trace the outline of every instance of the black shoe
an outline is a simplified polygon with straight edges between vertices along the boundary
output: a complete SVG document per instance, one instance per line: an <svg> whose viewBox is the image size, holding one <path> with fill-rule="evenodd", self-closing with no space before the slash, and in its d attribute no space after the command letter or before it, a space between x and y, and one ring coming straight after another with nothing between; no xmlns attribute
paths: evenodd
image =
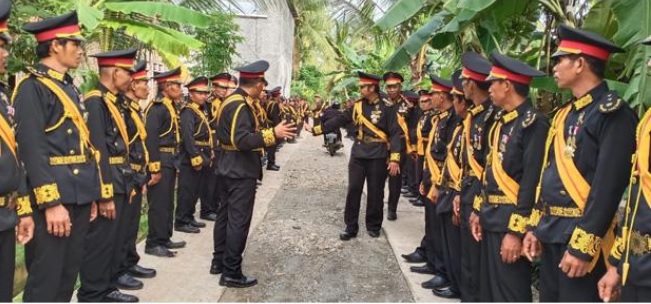
<svg viewBox="0 0 651 304"><path fill-rule="evenodd" d="M409 254L405 254L401 255L408 263L425 263L426 261L426 257L424 257L419 251L415 251Z"/></svg>
<svg viewBox="0 0 651 304"><path fill-rule="evenodd" d="M431 279L422 283L421 286L425 289L442 289L447 288L451 285L450 281L443 277L437 275Z"/></svg>
<svg viewBox="0 0 651 304"><path fill-rule="evenodd" d="M176 242L169 240L165 245L166 248L171 249L176 249L183 248L186 246L186 242L184 241L180 241Z"/></svg>
<svg viewBox="0 0 651 304"><path fill-rule="evenodd" d="M406 195L413 193L407 188L401 188L401 193L403 197L407 197Z"/></svg>
<svg viewBox="0 0 651 304"><path fill-rule="evenodd" d="M174 230L179 232L190 233L199 233L200 231L200 229L189 224L184 224L180 225L175 225L175 226Z"/></svg>
<svg viewBox="0 0 651 304"><path fill-rule="evenodd" d="M217 217L217 214L215 213L208 213L208 214L200 216L200 219L208 221L216 221Z"/></svg>
<svg viewBox="0 0 651 304"><path fill-rule="evenodd" d="M369 236L373 238L378 238L380 235L380 231L378 230L369 230L368 233Z"/></svg>
<svg viewBox="0 0 651 304"><path fill-rule="evenodd" d="M351 232L345 231L341 233L340 232L339 238L340 236L340 240L345 241L347 241L353 238L357 237L357 232Z"/></svg>
<svg viewBox="0 0 651 304"><path fill-rule="evenodd" d="M262 185L262 182L259 180L256 181L256 186L258 186Z"/></svg>
<svg viewBox="0 0 651 304"><path fill-rule="evenodd" d="M412 204L413 206L418 207L423 207L425 206L425 202L421 199L419 198L414 202Z"/></svg>
<svg viewBox="0 0 651 304"><path fill-rule="evenodd" d="M245 276L243 275L239 278L222 275L219 282L219 285L227 287L238 288L245 288L255 286L257 283L257 279L250 277Z"/></svg>
<svg viewBox="0 0 651 304"><path fill-rule="evenodd" d="M403 193L403 195L402 196L406 198L416 198L418 195L410 191L406 192L408 193Z"/></svg>
<svg viewBox="0 0 651 304"><path fill-rule="evenodd" d="M434 295L443 298L451 299L455 298L459 298L460 296L461 295L457 292L448 287L448 288L437 289L433 289L432 291Z"/></svg>
<svg viewBox="0 0 651 304"><path fill-rule="evenodd" d="M143 282L140 281L136 279L132 276L128 274L122 274L117 280L116 284L117 288L124 290L139 290L143 288L144 286Z"/></svg>
<svg viewBox="0 0 651 304"><path fill-rule="evenodd" d="M197 228L204 228L206 227L206 223L195 221L197 220L193 219L189 221L189 225L190 225Z"/></svg>
<svg viewBox="0 0 651 304"><path fill-rule="evenodd" d="M424 274L433 275L435 274L434 270L427 266L428 265L424 265L422 266L412 266L410 267L410 271L417 273Z"/></svg>
<svg viewBox="0 0 651 304"><path fill-rule="evenodd" d="M387 218L387 220L391 221L395 221L397 219L397 215L395 211L388 211Z"/></svg>
<svg viewBox="0 0 651 304"><path fill-rule="evenodd" d="M269 164L266 169L270 171L279 171L280 167L274 164Z"/></svg>
<svg viewBox="0 0 651 304"><path fill-rule="evenodd" d="M145 253L151 255L152 255L160 257L173 257L177 254L175 253L177 252L171 251L167 248L162 246L155 246L157 247L145 248Z"/></svg>
<svg viewBox="0 0 651 304"><path fill-rule="evenodd" d="M222 266L218 264L213 262L212 264L211 262L210 273L210 274L217 275L222 273L223 272L223 268Z"/></svg>
<svg viewBox="0 0 651 304"><path fill-rule="evenodd" d="M115 290L105 295L104 302L139 302L139 298L135 296L123 293L118 290Z"/></svg>
<svg viewBox="0 0 651 304"><path fill-rule="evenodd" d="M155 269L143 267L138 265L136 265L127 271L132 276L136 278L151 278L155 277L157 273Z"/></svg>

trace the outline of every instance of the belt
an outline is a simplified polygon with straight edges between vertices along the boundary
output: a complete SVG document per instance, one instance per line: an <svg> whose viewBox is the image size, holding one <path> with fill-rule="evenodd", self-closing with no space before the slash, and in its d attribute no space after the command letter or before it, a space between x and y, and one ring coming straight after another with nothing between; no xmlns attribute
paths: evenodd
<svg viewBox="0 0 651 304"><path fill-rule="evenodd" d="M651 237L647 234L643 234L638 231L632 230L630 237L630 250L633 254L637 255L641 255L651 253Z"/></svg>
<svg viewBox="0 0 651 304"><path fill-rule="evenodd" d="M498 204L515 205L518 203L510 200L504 195L488 195L488 203L491 204Z"/></svg>
<svg viewBox="0 0 651 304"><path fill-rule="evenodd" d="M195 140L195 145L205 147L210 147L210 141L201 141Z"/></svg>
<svg viewBox="0 0 651 304"><path fill-rule="evenodd" d="M83 164L87 163L89 158L85 155L70 155L68 156L54 156L49 158L49 162L51 166L62 165Z"/></svg>
<svg viewBox="0 0 651 304"><path fill-rule="evenodd" d="M109 157L109 164L112 165L120 165L125 163L126 161L125 157L121 156L115 156L113 157Z"/></svg>
<svg viewBox="0 0 651 304"><path fill-rule="evenodd" d="M177 151L175 147L160 147L159 150L160 152L165 153L171 153L173 154L177 152L175 151Z"/></svg>
<svg viewBox="0 0 651 304"><path fill-rule="evenodd" d="M545 204L545 213L548 214L559 217L573 218L577 218L582 216L582 211L578 208L571 207L551 206Z"/></svg>
<svg viewBox="0 0 651 304"><path fill-rule="evenodd" d="M131 168L135 171L140 172L143 167L143 165L135 164L131 163L133 164L130 164Z"/></svg>
<svg viewBox="0 0 651 304"><path fill-rule="evenodd" d="M360 137L362 138L358 137L357 136L357 140L363 143L369 144L372 143L386 143L380 138L371 137L365 136Z"/></svg>
<svg viewBox="0 0 651 304"><path fill-rule="evenodd" d="M221 144L219 145L223 150L230 151L239 151L235 146L226 144Z"/></svg>

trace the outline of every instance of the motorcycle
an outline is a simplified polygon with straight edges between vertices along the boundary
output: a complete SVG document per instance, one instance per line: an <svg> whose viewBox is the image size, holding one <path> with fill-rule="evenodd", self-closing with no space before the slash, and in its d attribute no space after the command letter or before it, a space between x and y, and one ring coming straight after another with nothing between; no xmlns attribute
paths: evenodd
<svg viewBox="0 0 651 304"><path fill-rule="evenodd" d="M326 148L331 156L335 155L337 151L343 147L343 145L340 138L338 134L334 133L329 133L325 135L326 139Z"/></svg>

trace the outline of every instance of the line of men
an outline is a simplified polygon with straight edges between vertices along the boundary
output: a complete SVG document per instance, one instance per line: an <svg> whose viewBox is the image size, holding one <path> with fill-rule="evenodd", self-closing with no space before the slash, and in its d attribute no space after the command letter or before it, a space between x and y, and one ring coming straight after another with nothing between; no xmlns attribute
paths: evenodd
<svg viewBox="0 0 651 304"><path fill-rule="evenodd" d="M0 181L0 282L0 302L12 301L16 240L25 246L25 263L28 274L23 296L25 302L64 302L71 301L78 275L81 283L77 293L78 302L138 302L139 298L119 291L142 289L144 284L138 278L153 278L157 271L137 265L139 258L136 247L143 197L147 194L149 227L144 253L162 257L173 257L177 253L171 250L184 247L186 242L171 240L173 230L196 234L205 224L194 220L195 204L201 199L200 218L215 221L213 262L209 272L221 275L220 285L232 287L249 287L257 282L243 275L241 270L242 254L246 243L255 194L256 180L262 180L262 150L295 136L293 123L272 123L281 119L267 113L259 104L266 82L264 75L269 63L262 61L240 68L240 84L233 75L223 73L210 78L198 77L185 85L189 93L187 103L182 105L181 68L154 75L159 94L142 113L139 102L149 97L149 79L145 61L136 62L137 49L121 50L94 54L99 70L99 84L82 97L68 72L78 67L85 53L76 10L66 14L26 24L22 29L34 35L37 41L36 54L40 60L17 84L12 93L6 85L0 85L0 167L4 175ZM7 27L12 1L2 0L0 4L0 73L6 73L5 64L11 39ZM174 188L178 202L174 206Z"/></svg>
<svg viewBox="0 0 651 304"><path fill-rule="evenodd" d="M610 41L594 33L562 25L558 27L559 45L554 55L554 78L559 88L571 90L573 98L554 110L551 121L534 109L529 93L532 80L545 74L520 61L493 51L489 60L471 51L462 55L462 68L454 72L450 80L431 75L432 88L415 93L401 90L402 77L393 71L381 77L359 72L361 99L335 119L305 129L317 135L330 132L352 121L358 128L349 164L349 180L344 219L346 227L339 237L346 241L357 236L360 201L363 184L367 183L366 229L371 237L378 237L382 222L384 183L389 172L389 219L395 219L395 204L391 197L414 192L416 204L425 206L425 234L419 247L403 257L407 262L425 264L411 267L411 271L434 276L421 286L444 298L459 298L465 302L532 302L532 262L540 261L540 302L609 301L619 298L627 302L651 301L651 285L649 279L651 248L648 196L651 192L649 169L651 142L650 110L638 125L637 114L604 82L604 70L610 54L625 51ZM629 188L623 218L617 226L616 213L628 184ZM383 99L378 88L383 79L390 99ZM405 170L414 170L403 180L398 177ZM420 112L412 105L417 98ZM411 164L401 164L405 157Z"/></svg>

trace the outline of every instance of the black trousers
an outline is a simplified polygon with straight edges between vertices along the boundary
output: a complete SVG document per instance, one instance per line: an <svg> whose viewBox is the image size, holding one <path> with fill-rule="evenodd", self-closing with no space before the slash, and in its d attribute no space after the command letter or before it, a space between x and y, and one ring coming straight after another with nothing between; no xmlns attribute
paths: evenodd
<svg viewBox="0 0 651 304"><path fill-rule="evenodd" d="M148 188L147 197L149 206L148 213L148 234L146 242L146 247L164 246L170 240L172 233L173 216L174 208L174 190L176 182L176 170L173 168L163 167L161 172L162 176L160 182Z"/></svg>
<svg viewBox="0 0 651 304"><path fill-rule="evenodd" d="M214 172L214 167L208 168L203 168L201 178L203 183L200 192L200 216L205 216L216 213L219 202L218 197L216 193L217 191L216 186L217 188L218 179Z"/></svg>
<svg viewBox="0 0 651 304"><path fill-rule="evenodd" d="M34 209L33 217L35 224L34 238L25 246L25 259L28 275L23 296L23 302L70 302L74 290L74 286L85 254L84 248L89 226L91 204L87 203L83 205L65 205L72 223L72 229L69 237L58 237L48 233L45 217L45 210Z"/></svg>
<svg viewBox="0 0 651 304"><path fill-rule="evenodd" d="M388 176L389 184L388 210L391 211L396 212L398 203L400 198L403 181L403 176L404 172L403 171L405 167L406 161L407 156L405 154L404 149L401 153L400 166L400 174L393 176Z"/></svg>
<svg viewBox="0 0 651 304"><path fill-rule="evenodd" d="M130 202L125 209L125 216L126 220L125 225L127 230L126 231L125 241L122 248L125 253L125 257L120 265L117 273L118 277L126 273L130 269L138 264L140 257L136 249L136 245L142 209L142 194L141 189L136 189L136 194L132 197Z"/></svg>
<svg viewBox="0 0 651 304"><path fill-rule="evenodd" d="M256 188L256 179L235 179L219 176L221 182L218 185L220 196L222 200L217 213L217 219L214 228L214 242L213 263L223 267L223 273L225 276L238 277L242 275L241 263L243 259L242 255L245 249L251 222L255 198Z"/></svg>
<svg viewBox="0 0 651 304"><path fill-rule="evenodd" d="M598 282L605 273L605 262L601 256L599 260L592 271L583 277L579 278L570 278L558 267L564 254L567 249L567 244L555 244L543 243L542 248L540 272L540 302L601 302L598 292Z"/></svg>
<svg viewBox="0 0 651 304"><path fill-rule="evenodd" d="M473 211L472 205L475 195L478 195L480 190L480 184L477 179L473 179L472 183L464 186L462 190L461 203L460 244L461 242L461 280L460 289L462 302L476 302L480 301L479 297L480 283L479 285L480 267L480 258L481 254L480 247L480 243L475 241L472 235L469 225L469 218Z"/></svg>
<svg viewBox="0 0 651 304"><path fill-rule="evenodd" d="M265 152L267 156L267 166L274 165L276 165L276 156L277 146L275 145L273 146L272 146L265 148Z"/></svg>
<svg viewBox="0 0 651 304"><path fill-rule="evenodd" d="M456 292L460 292L461 274L461 255L460 232L460 227L453 224L452 221L452 213L443 213L439 215L441 222L441 232L444 263L448 278L451 284L450 288ZM452 194L448 199L453 199Z"/></svg>
<svg viewBox="0 0 651 304"><path fill-rule="evenodd" d="M447 278L447 271L445 267L443 246L441 221L436 212L436 205L426 198L425 199L425 237L427 241L426 249L427 257L427 265L434 270L437 276ZM447 192L440 191L440 194L438 198L439 201L446 199L447 196Z"/></svg>
<svg viewBox="0 0 651 304"><path fill-rule="evenodd" d="M16 246L15 229L10 229L5 231L0 231L0 283L0 302L6 303L11 301L12 303L13 295L15 264Z"/></svg>
<svg viewBox="0 0 651 304"><path fill-rule="evenodd" d="M626 286L622 286L620 299L618 300L621 302L651 302L651 288L647 287L639 286L634 285L633 282L627 282Z"/></svg>
<svg viewBox="0 0 651 304"><path fill-rule="evenodd" d="M78 302L99 302L103 301L106 294L116 289L115 283L117 278L115 276L121 263L124 259L125 253L122 244L124 244L126 238L127 224L128 218L125 216L127 201L125 194L114 194L114 200L116 217L113 221L99 215L90 225L86 240L85 249L80 274L81 285L77 293Z"/></svg>
<svg viewBox="0 0 651 304"><path fill-rule="evenodd" d="M413 193L418 193L419 187L419 179L417 176L417 170L416 168L418 161L410 155L406 156L405 172L402 174L406 174L407 178L407 186L409 190Z"/></svg>
<svg viewBox="0 0 651 304"><path fill-rule="evenodd" d="M367 184L367 200L365 226L368 231L378 231L381 229L383 220L383 208L384 188L387 172L387 164L385 159L363 159L351 157L349 163L349 172L348 189L345 207L344 220L347 232L358 232L359 228L358 224L362 193L365 181Z"/></svg>
<svg viewBox="0 0 651 304"><path fill-rule="evenodd" d="M189 224L194 218L194 214L196 210L196 205L201 193L205 191L209 177L212 173L209 168L205 167L198 171L188 164L182 164L180 167L177 195L177 204L175 212L176 218L176 225L182 225Z"/></svg>
<svg viewBox="0 0 651 304"><path fill-rule="evenodd" d="M501 243L506 233L486 231L484 230L482 234L481 251L480 292L480 301L485 302L532 302L531 281L531 277L532 269L531 264L526 258L521 256L515 263L509 264L503 263L500 255Z"/></svg>

